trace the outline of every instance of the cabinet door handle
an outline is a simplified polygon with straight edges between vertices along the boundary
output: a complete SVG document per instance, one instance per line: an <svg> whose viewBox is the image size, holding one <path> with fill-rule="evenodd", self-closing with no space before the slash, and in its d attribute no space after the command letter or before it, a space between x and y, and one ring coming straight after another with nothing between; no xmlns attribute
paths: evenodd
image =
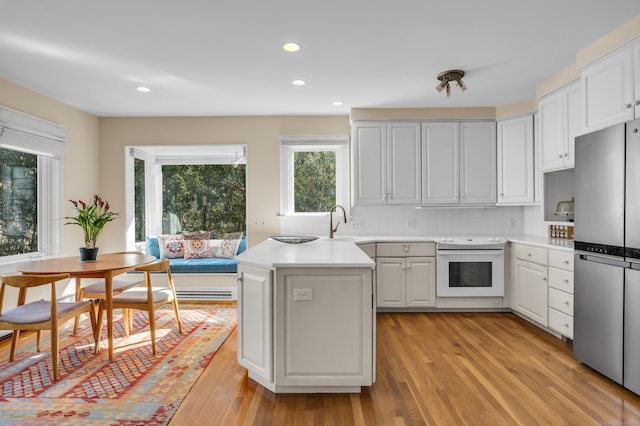
<svg viewBox="0 0 640 426"><path fill-rule="evenodd" d="M565 158L568 157L568 153L565 153L564 156Z"/></svg>
<svg viewBox="0 0 640 426"><path fill-rule="evenodd" d="M409 245L404 245L403 247L403 251L406 253L410 252L409 251Z"/></svg>
<svg viewBox="0 0 640 426"><path fill-rule="evenodd" d="M559 158L563 158L563 154L559 154L558 157Z"/></svg>
<svg viewBox="0 0 640 426"><path fill-rule="evenodd" d="M634 105L631 103L627 103L626 105L625 103L625 108L628 109L629 109Z"/></svg>
<svg viewBox="0 0 640 426"><path fill-rule="evenodd" d="M565 264L569 264L569 261L568 260L564 260L563 264L564 263Z"/></svg>
<svg viewBox="0 0 640 426"><path fill-rule="evenodd" d="M543 281L547 281L547 277L543 277L542 279Z"/></svg>
<svg viewBox="0 0 640 426"><path fill-rule="evenodd" d="M564 279L563 282L567 284L569 283L569 280L568 279Z"/></svg>
<svg viewBox="0 0 640 426"><path fill-rule="evenodd" d="M635 103L636 106L640 105L640 100L636 100Z"/></svg>
<svg viewBox="0 0 640 426"><path fill-rule="evenodd" d="M568 306L570 305L569 301L564 301L564 303L567 307Z"/></svg>

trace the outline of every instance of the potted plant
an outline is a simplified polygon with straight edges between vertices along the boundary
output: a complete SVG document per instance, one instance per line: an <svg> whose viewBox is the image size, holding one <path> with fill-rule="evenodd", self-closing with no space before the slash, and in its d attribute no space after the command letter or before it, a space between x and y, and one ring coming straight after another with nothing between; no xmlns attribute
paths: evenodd
<svg viewBox="0 0 640 426"><path fill-rule="evenodd" d="M80 254L81 260L96 260L98 249L96 242L104 227L107 223L119 217L119 213L112 212L108 202L101 199L98 195L94 195L92 204L88 204L81 200L68 200L73 204L76 215L64 218L70 221L65 224L74 224L80 226L83 230L85 243L85 247L80 247Z"/></svg>

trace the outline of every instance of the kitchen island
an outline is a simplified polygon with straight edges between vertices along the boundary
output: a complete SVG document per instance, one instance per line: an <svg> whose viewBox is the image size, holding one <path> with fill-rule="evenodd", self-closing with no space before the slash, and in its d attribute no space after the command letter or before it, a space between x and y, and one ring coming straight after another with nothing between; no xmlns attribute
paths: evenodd
<svg viewBox="0 0 640 426"><path fill-rule="evenodd" d="M303 244L287 244L269 239L238 255L238 363L248 369L248 376L274 393L333 393L360 392L362 386L370 386L375 380L375 290L372 271L376 264L353 241L321 239Z"/></svg>

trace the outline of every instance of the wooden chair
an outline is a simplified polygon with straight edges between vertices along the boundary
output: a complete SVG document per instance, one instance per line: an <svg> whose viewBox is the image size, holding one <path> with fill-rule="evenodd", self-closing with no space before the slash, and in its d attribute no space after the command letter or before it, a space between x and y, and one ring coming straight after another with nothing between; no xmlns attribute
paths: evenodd
<svg viewBox="0 0 640 426"><path fill-rule="evenodd" d="M165 259L153 263L137 267L135 271L140 271L144 273L144 287L127 289L118 295L114 296L112 304L113 309L122 309L125 333L128 334L132 326L132 310L140 310L147 311L149 316L149 325L151 337L152 351L154 355L156 352L155 329L155 309L169 303L173 305L174 310L179 332L182 333L180 313L173 280L170 269L170 264L169 260ZM152 287L152 273L165 272L167 276L169 287ZM105 300L101 300L98 314L96 340L96 352L98 351L102 319L106 304Z"/></svg>
<svg viewBox="0 0 640 426"><path fill-rule="evenodd" d="M14 361L15 352L21 330L37 330L37 342L36 349L40 353L41 345L41 330L47 330L51 331L51 346L53 373L53 380L58 381L59 331L59 327L69 320L74 318L83 313L90 314L94 338L96 334L95 305L90 301L66 302L57 302L56 282L65 279L69 279L69 274L52 274L50 275L13 275L1 277L2 283L0 290L0 311L2 311L6 286L18 288L18 306L0 314L0 330L13 330L13 334L10 355L10 362ZM51 288L50 301L42 300L25 303L28 289L49 284Z"/></svg>
<svg viewBox="0 0 640 426"><path fill-rule="evenodd" d="M76 300L92 299L97 301L96 305L101 300L105 300L106 296L105 294L106 286L104 279L99 279L101 280L84 287L80 287L77 295ZM112 293L115 295L119 294L128 289L140 286L144 284L144 277L136 280L124 280L116 279L112 280ZM74 332L75 333L79 324L79 317L75 319ZM120 252L123 253L139 253L137 252Z"/></svg>

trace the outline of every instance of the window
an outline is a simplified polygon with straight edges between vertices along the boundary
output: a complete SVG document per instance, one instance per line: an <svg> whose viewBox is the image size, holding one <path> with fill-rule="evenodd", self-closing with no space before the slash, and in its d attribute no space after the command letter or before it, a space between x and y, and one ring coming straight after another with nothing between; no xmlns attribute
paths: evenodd
<svg viewBox="0 0 640 426"><path fill-rule="evenodd" d="M126 207L125 218L130 225L127 232L128 245L145 240L146 235L173 234L188 231L210 230L212 238L221 238L227 232L246 231L246 148L242 145L180 145L176 146L140 146L127 148L126 165Z"/></svg>
<svg viewBox="0 0 640 426"><path fill-rule="evenodd" d="M0 149L0 191L2 199L0 205L0 252L1 256L38 252L37 223L37 156L35 155L7 149Z"/></svg>
<svg viewBox="0 0 640 426"><path fill-rule="evenodd" d="M281 141L281 211L283 215L297 215L327 213L337 203L348 207L348 140L346 136L329 136L327 137L283 137Z"/></svg>
<svg viewBox="0 0 640 426"><path fill-rule="evenodd" d="M61 186L61 159L66 149L66 132L62 126L4 107L0 107L0 264L43 254L59 254L61 250L62 221Z"/></svg>
<svg viewBox="0 0 640 426"><path fill-rule="evenodd" d="M222 238L225 233L241 231L245 230L246 214L245 165L211 164L198 165L162 165L162 234L173 234L185 231L210 230L212 238Z"/></svg>
<svg viewBox="0 0 640 426"><path fill-rule="evenodd" d="M135 157L134 162L135 183L134 192L135 214L135 241L144 241L145 239L146 216L145 205L145 161Z"/></svg>

